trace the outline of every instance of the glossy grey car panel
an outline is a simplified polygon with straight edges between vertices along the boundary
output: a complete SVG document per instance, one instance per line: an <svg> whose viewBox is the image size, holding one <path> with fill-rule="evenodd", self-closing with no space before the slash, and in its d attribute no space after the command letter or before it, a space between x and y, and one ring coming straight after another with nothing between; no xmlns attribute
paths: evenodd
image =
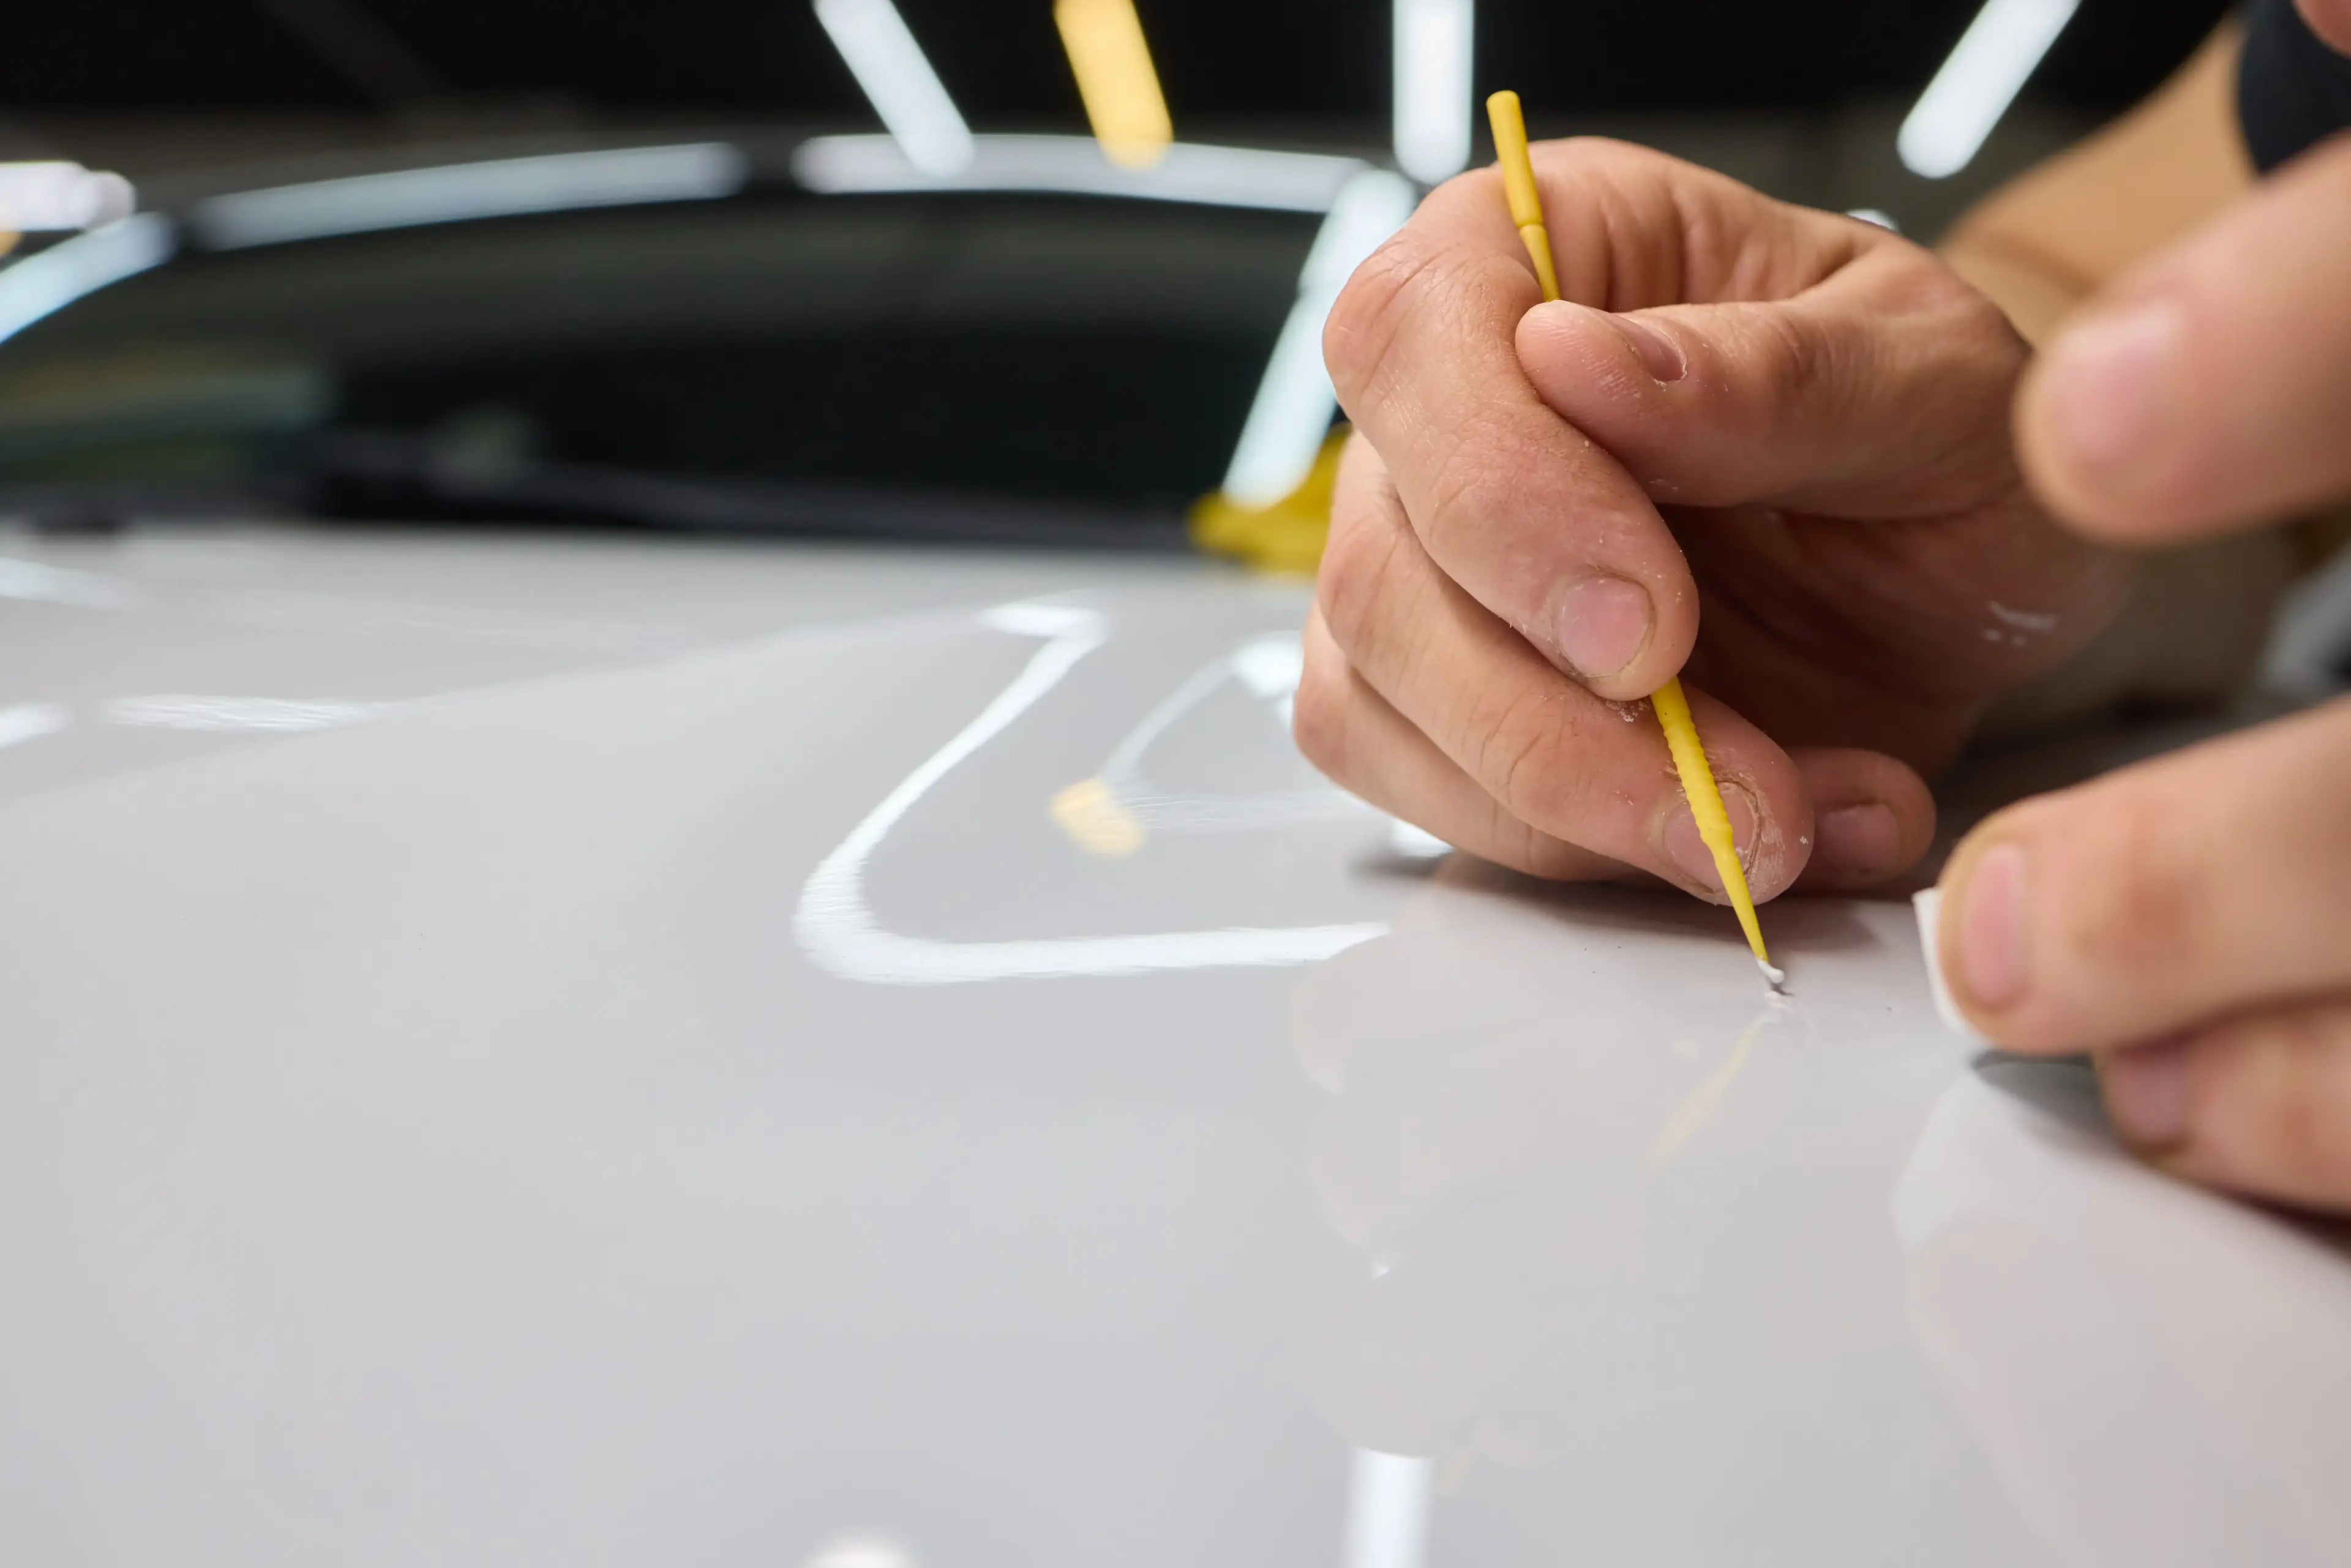
<svg viewBox="0 0 2351 1568"><path fill-rule="evenodd" d="M1764 913L1792 998L1768 998L1728 916L1666 894L1547 889L1445 860L1312 778L1284 731L1302 591L1170 561L217 529L0 546L0 716L28 713L0 764L0 1561L105 1564L451 1562L893 1565L2325 1563L2351 1542L2351 1270L2335 1236L2169 1184L2116 1153L2081 1068L1983 1058L1935 1022L1907 905L1788 901Z"/></svg>

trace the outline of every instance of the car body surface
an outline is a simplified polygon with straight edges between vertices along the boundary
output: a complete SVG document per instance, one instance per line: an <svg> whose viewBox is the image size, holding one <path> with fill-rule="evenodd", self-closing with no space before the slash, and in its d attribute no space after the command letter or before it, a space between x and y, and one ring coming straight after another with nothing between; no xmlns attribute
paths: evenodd
<svg viewBox="0 0 2351 1568"><path fill-rule="evenodd" d="M518 1563L1049 1566L2325 1563L2351 1538L2351 1272L2340 1234L2176 1185L2116 1151L2084 1066L1989 1055L1937 1022L1907 904L1790 898L1763 912L1790 995L1765 992L1727 914L1665 892L1544 887L1468 863L1318 779L1288 737L1306 588L1176 553L131 515L93 532L0 531L0 1556L25 1563Z"/></svg>

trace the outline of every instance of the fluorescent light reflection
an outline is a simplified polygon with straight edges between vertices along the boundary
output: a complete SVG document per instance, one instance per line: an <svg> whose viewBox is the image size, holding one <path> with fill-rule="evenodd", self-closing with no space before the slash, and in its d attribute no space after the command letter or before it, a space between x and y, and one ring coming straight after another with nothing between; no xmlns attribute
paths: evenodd
<svg viewBox="0 0 2351 1568"><path fill-rule="evenodd" d="M1055 0L1054 16L1090 123L1108 159L1125 168L1146 168L1158 162L1173 142L1172 121L1133 0Z"/></svg>
<svg viewBox="0 0 2351 1568"><path fill-rule="evenodd" d="M1045 135L983 135L975 137L972 162L953 175L934 175L913 164L888 136L812 137L794 151L793 176L805 189L826 194L940 190L1050 192L1317 213L1328 211L1351 179L1369 167L1356 158L1176 142L1150 169L1126 169L1109 162L1100 144L1089 138Z"/></svg>
<svg viewBox="0 0 2351 1568"><path fill-rule="evenodd" d="M1394 149L1399 167L1422 184L1435 184L1467 168L1470 157L1473 114L1474 0L1394 0Z"/></svg>
<svg viewBox="0 0 2351 1568"><path fill-rule="evenodd" d="M1423 1568L1426 1556L1433 1484L1432 1464L1428 1459L1360 1449L1353 1452L1351 1469L1343 1562L1345 1568Z"/></svg>
<svg viewBox="0 0 2351 1568"><path fill-rule="evenodd" d="M911 164L935 177L951 175L970 163L974 141L967 125L892 0L814 0L815 14L863 92Z"/></svg>
<svg viewBox="0 0 2351 1568"><path fill-rule="evenodd" d="M721 198L739 192L748 178L748 161L741 151L729 143L710 142L535 156L425 168L270 188L214 197L198 204L190 219L197 236L209 249L228 249L430 225L604 206Z"/></svg>
<svg viewBox="0 0 2351 1568"><path fill-rule="evenodd" d="M120 609L134 604L140 596L133 586L122 578L6 557L0 557L0 599L55 603L96 609ZM0 274L0 294L4 294L11 273Z"/></svg>
<svg viewBox="0 0 2351 1568"><path fill-rule="evenodd" d="M904 815L944 779L1043 698L1108 637L1108 619L1094 610L1050 602L1027 601L994 607L980 616L982 625L1002 633L1044 640L1019 674L953 737L892 790L810 874L794 915L794 936L809 960L836 977L874 985L933 985L1086 976L1115 976L1225 967L1280 967L1315 963L1387 933L1384 922L1280 928L1228 927L1215 930L956 943L906 936L883 928L867 904L864 884L867 862Z"/></svg>
<svg viewBox="0 0 2351 1568"><path fill-rule="evenodd" d="M0 709L0 748L8 747L57 732L68 726L69 716L66 708L57 704L32 704Z"/></svg>
<svg viewBox="0 0 2351 1568"><path fill-rule="evenodd" d="M1092 777L1056 794L1050 809L1057 821L1081 850L1113 858L1138 851L1150 834L1223 834L1360 819L1374 810L1355 797L1319 781L1304 789L1235 793L1160 789L1145 768L1145 757L1166 733L1229 680L1263 706L1286 742L1292 721L1296 689L1302 675L1302 645L1298 632L1285 631L1251 639L1193 673L1130 729Z"/></svg>
<svg viewBox="0 0 2351 1568"><path fill-rule="evenodd" d="M842 1535L827 1542L808 1561L805 1568L915 1568L915 1558L904 1545L887 1536L862 1535Z"/></svg>
<svg viewBox="0 0 2351 1568"><path fill-rule="evenodd" d="M1899 129L1896 152L1906 167L1925 178L1940 179L1959 172L1970 162L2079 6L2079 0L1988 0Z"/></svg>
<svg viewBox="0 0 2351 1568"><path fill-rule="evenodd" d="M1845 215L1897 234L1901 232L1899 224L1890 214L1879 209L1864 207L1848 210Z"/></svg>
<svg viewBox="0 0 2351 1568"><path fill-rule="evenodd" d="M1409 218L1417 199L1413 185L1392 172L1367 170L1350 180L1332 206L1301 271L1299 295L1267 365L1223 483L1224 494L1238 506L1260 508L1281 499L1308 476L1338 404L1322 357L1321 333L1342 287L1360 264Z"/></svg>
<svg viewBox="0 0 2351 1568"><path fill-rule="evenodd" d="M163 263L174 252L176 240L170 222L159 215L146 213L94 229L0 269L0 340L5 340L44 318L103 287Z"/></svg>
<svg viewBox="0 0 2351 1568"><path fill-rule="evenodd" d="M78 162L60 161L0 162L0 227L24 232L48 232L89 229L129 216L135 208L135 193L120 174L89 170Z"/></svg>
<svg viewBox="0 0 2351 1568"><path fill-rule="evenodd" d="M1409 859L1435 859L1452 853L1453 846L1414 824L1400 819L1392 819L1390 825L1390 849L1398 855Z"/></svg>
<svg viewBox="0 0 2351 1568"><path fill-rule="evenodd" d="M120 726L190 731L290 733L346 727L377 718L391 704L332 700L295 700L238 696L167 695L118 699L106 705L105 721Z"/></svg>

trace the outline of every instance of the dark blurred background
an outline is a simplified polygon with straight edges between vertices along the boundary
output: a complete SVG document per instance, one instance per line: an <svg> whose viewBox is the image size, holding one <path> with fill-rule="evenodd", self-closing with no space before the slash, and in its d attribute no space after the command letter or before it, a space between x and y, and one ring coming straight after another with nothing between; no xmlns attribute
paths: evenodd
<svg viewBox="0 0 2351 1568"><path fill-rule="evenodd" d="M864 129L873 116L804 1L670 0L78 0L18 10L0 61L0 158L68 157L147 180L192 168L393 142L460 141L474 134L562 133L751 123ZM1977 160L1956 178L1929 182L1906 172L1892 154L1895 127L1976 12L1975 0L1482 0L1477 15L1476 86L1519 88L1539 134L1589 130L1629 136L1708 162L1796 201L1887 210L1913 233L1930 233L1984 188L2146 93L2185 57L2228 8L2217 0L2087 0ZM1388 141L1390 7L1378 0L1138 0L1180 138L1382 150ZM1085 129L1047 0L904 0L900 9L976 131Z"/></svg>

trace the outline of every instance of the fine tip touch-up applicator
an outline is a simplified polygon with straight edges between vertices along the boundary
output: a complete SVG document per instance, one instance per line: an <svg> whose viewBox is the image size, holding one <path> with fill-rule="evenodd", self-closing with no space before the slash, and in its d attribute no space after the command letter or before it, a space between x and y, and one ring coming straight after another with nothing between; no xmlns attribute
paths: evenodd
<svg viewBox="0 0 2351 1568"><path fill-rule="evenodd" d="M1708 851L1761 973L1775 991L1784 989L1785 973L1771 965L1750 889L1736 852L1731 827L1678 677L1669 679L1650 698L1698 831ZM1532 262L1546 301L1562 298L1531 162L1520 101L1516 92L1506 90L1492 94L1486 102L1512 219Z"/></svg>

